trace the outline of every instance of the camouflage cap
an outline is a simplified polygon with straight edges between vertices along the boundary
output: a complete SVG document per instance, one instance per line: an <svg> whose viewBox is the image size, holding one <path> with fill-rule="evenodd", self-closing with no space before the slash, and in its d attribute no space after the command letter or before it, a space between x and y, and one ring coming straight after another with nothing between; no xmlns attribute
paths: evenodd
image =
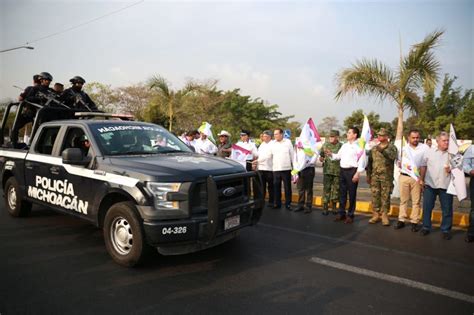
<svg viewBox="0 0 474 315"><path fill-rule="evenodd" d="M378 136L389 136L389 135L388 131L384 128L380 128L378 132L377 133Z"/></svg>
<svg viewBox="0 0 474 315"><path fill-rule="evenodd" d="M338 130L331 130L329 134L330 137L340 136L340 134Z"/></svg>

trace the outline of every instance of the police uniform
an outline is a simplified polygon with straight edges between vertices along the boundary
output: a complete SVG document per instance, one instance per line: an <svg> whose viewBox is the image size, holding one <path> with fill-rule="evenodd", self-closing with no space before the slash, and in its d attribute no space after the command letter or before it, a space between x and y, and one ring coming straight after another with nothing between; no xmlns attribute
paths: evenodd
<svg viewBox="0 0 474 315"><path fill-rule="evenodd" d="M66 105L73 109L89 111L97 111L98 109L96 105L88 95L88 94L82 91L82 85L80 88L76 83L84 84L86 82L82 77L76 76L69 80L74 85L69 88L64 90L60 97L60 101Z"/></svg>
<svg viewBox="0 0 474 315"><path fill-rule="evenodd" d="M36 116L38 110L35 106L28 103L29 102L39 105L43 106L49 104L50 100L56 99L54 92L49 86L44 85L40 85L32 86L26 88L22 94L20 94L20 98L27 102L24 104L22 113L17 114L17 116L13 126L12 127L10 136L10 140L13 146L16 147L18 142L19 130L23 128L27 123L33 123ZM52 81L52 77L48 72L43 72L39 75L41 80L47 80Z"/></svg>
<svg viewBox="0 0 474 315"><path fill-rule="evenodd" d="M379 144L373 147L369 152L367 170L367 178L369 179L372 196L373 216L369 222L374 223L378 222L381 217L383 225L389 226L388 213L390 206L390 198L393 188L394 161L396 160L398 152L396 147L390 142L383 146ZM382 127L378 133L379 136L388 136L388 132Z"/></svg>
<svg viewBox="0 0 474 315"><path fill-rule="evenodd" d="M336 214L336 205L339 198L340 162L339 160L333 160L329 158L326 158L325 151L328 150L331 152L338 152L343 144L338 141L335 145L329 142L325 142L321 150L320 157L324 158L323 163L323 210L324 210L323 214L327 214L329 204L330 202L334 213ZM337 130L333 130L329 133L331 137L339 136L339 132Z"/></svg>

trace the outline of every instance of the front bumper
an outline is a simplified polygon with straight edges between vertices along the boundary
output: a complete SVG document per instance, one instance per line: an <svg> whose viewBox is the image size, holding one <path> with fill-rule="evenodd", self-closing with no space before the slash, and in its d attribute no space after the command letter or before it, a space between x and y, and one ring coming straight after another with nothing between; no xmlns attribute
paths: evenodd
<svg viewBox="0 0 474 315"><path fill-rule="evenodd" d="M238 231L244 227L257 223L261 216L264 203L261 184L261 180L257 173L250 172L243 176L251 177L252 183L252 198L245 203L233 205L220 209L218 200L219 196L217 189L216 180L228 179L229 175L218 177L209 176L206 181L208 198L207 198L207 214L196 215L186 219L164 220L144 220L144 229L148 243L153 246L158 248L161 253L170 255L175 254L182 254L196 251L217 245L230 239L236 236Z"/></svg>
<svg viewBox="0 0 474 315"><path fill-rule="evenodd" d="M261 215L262 207L256 207L256 202L249 202L249 203L231 208L226 212L219 215L214 219L209 219L210 216L202 216L189 219L158 221L144 221L144 229L147 241L151 245L158 248L161 253L166 255L183 254L193 252L217 245L235 237L240 229L257 223ZM234 221L237 216L239 224L236 226L230 226L225 222Z"/></svg>

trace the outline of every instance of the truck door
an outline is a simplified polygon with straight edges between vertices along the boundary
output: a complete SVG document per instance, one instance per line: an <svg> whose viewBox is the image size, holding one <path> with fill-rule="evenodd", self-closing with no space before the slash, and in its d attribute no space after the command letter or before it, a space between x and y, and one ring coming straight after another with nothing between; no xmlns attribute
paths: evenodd
<svg viewBox="0 0 474 315"><path fill-rule="evenodd" d="M84 159L89 161L89 165L74 165L61 163L60 167L58 171L61 177L67 179L68 195L73 198L71 208L76 214L83 216L92 221L95 217L91 210L96 208L93 204L101 182L97 180L93 177L94 172L91 168L94 155L94 150L92 146L92 142L85 131L81 126L69 126L65 131L65 135L60 146L59 157L65 149L72 148L78 148L82 150Z"/></svg>
<svg viewBox="0 0 474 315"><path fill-rule="evenodd" d="M59 175L59 166L61 163L61 159L53 155L53 151L55 147L61 126L48 126L41 129L38 140L30 150L25 159L25 184L27 197L50 207L57 208L58 196L62 187L58 183L62 180Z"/></svg>

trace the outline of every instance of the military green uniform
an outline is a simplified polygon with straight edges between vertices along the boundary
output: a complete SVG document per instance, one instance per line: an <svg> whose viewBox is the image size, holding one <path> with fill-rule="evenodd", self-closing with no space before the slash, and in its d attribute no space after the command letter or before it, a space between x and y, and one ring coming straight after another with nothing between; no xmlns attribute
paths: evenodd
<svg viewBox="0 0 474 315"><path fill-rule="evenodd" d="M329 150L333 153L337 153L343 144L339 142L334 144L327 142L322 146L320 156L324 158L323 167L323 204L326 209L329 202L337 203L339 200L339 187L340 165L340 160L332 160L328 157L326 158L325 154L325 150Z"/></svg>
<svg viewBox="0 0 474 315"><path fill-rule="evenodd" d="M397 149L393 144L389 143L384 147L378 145L374 147L369 151L367 171L367 176L370 180L370 186L372 194L372 204L375 213L387 214L390 207L390 196L393 189L393 184L394 162L397 157Z"/></svg>

